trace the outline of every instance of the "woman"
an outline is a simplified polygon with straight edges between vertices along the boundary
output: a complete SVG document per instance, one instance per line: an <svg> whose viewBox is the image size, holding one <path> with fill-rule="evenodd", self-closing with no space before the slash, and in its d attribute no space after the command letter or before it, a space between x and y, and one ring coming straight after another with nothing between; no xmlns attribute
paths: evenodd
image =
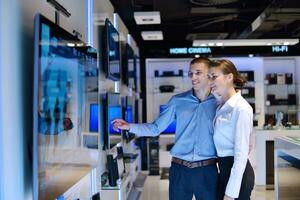
<svg viewBox="0 0 300 200"><path fill-rule="evenodd" d="M219 184L219 199L228 200L238 199L241 200L250 200L251 193L254 185L254 174L253 169L248 159L250 144L250 134L252 133L253 125L253 112L252 108L246 100L241 96L241 92L235 89L243 87L246 81L241 76L232 62L228 60L215 60L210 63L208 76L209 76L211 90L220 103L217 109L214 121L214 140L219 160L220 177Z"/></svg>

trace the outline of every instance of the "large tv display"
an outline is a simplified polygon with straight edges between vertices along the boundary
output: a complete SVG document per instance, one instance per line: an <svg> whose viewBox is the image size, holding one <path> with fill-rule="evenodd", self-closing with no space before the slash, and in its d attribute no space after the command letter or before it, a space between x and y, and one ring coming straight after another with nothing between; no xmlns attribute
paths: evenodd
<svg viewBox="0 0 300 200"><path fill-rule="evenodd" d="M34 46L35 50L34 55L34 91L33 110L34 114L33 135L34 140L33 151L33 188L34 200L46 200L55 199L62 196L69 188L75 184L86 174L93 168L92 163L79 156L81 149L82 127L85 110L86 97L85 95L87 90L86 83L87 76L98 76L97 53L95 49L88 47L79 39L41 15L36 15L34 29ZM70 174L73 177L66 183L66 174ZM78 170L83 173L71 173Z"/></svg>
<svg viewBox="0 0 300 200"><path fill-rule="evenodd" d="M113 24L107 19L106 18L104 29L104 31L102 31L103 37L103 68L106 74L106 77L115 81L121 80L120 79L121 60L120 51L120 42L119 35L118 31L114 28Z"/></svg>
<svg viewBox="0 0 300 200"><path fill-rule="evenodd" d="M170 134L175 133L176 129L176 123L174 120L163 132L163 133ZM166 109L166 105L160 105L160 113L161 113Z"/></svg>

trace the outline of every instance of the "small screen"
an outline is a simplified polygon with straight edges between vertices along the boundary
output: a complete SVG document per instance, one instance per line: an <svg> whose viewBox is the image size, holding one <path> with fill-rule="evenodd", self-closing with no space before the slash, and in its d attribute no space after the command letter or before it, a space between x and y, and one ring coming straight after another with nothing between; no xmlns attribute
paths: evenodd
<svg viewBox="0 0 300 200"><path fill-rule="evenodd" d="M125 121L130 122L128 123L133 123L133 113L132 106L130 105L128 105L126 109Z"/></svg>
<svg viewBox="0 0 300 200"><path fill-rule="evenodd" d="M176 122L174 121L162 132L165 133L175 133L176 129ZM160 113L161 113L166 109L166 105L160 105Z"/></svg>
<svg viewBox="0 0 300 200"><path fill-rule="evenodd" d="M98 112L99 112L98 108L98 104L90 104L90 132L98 132Z"/></svg>
<svg viewBox="0 0 300 200"><path fill-rule="evenodd" d="M120 134L122 133L118 132L113 129L112 121L115 119L121 119L122 117L122 111L121 106L109 106L108 109L108 116L109 130L110 134Z"/></svg>

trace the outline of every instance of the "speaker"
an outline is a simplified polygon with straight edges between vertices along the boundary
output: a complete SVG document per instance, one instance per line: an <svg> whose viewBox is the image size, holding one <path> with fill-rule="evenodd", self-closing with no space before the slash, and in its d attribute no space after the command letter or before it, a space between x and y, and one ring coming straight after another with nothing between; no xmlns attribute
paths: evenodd
<svg viewBox="0 0 300 200"><path fill-rule="evenodd" d="M107 155L107 167L108 171L109 185L112 186L117 186L117 181L119 178L118 168L117 159L115 159L114 160L113 155Z"/></svg>
<svg viewBox="0 0 300 200"><path fill-rule="evenodd" d="M172 85L163 85L159 86L159 89L161 93L168 92L174 92L175 87Z"/></svg>
<svg viewBox="0 0 300 200"><path fill-rule="evenodd" d="M291 73L286 73L285 76L285 80L286 84L293 84L293 74Z"/></svg>
<svg viewBox="0 0 300 200"><path fill-rule="evenodd" d="M178 76L183 76L183 70L181 68L178 72Z"/></svg>
<svg viewBox="0 0 300 200"><path fill-rule="evenodd" d="M91 199L92 200L101 200L100 197L100 193L99 192L95 194L94 194Z"/></svg>

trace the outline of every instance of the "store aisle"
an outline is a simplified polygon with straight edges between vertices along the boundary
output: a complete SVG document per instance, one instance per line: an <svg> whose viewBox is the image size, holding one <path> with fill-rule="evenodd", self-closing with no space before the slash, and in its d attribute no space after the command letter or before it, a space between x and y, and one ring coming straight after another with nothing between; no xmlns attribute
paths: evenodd
<svg viewBox="0 0 300 200"><path fill-rule="evenodd" d="M148 176L144 185L144 187L141 196L140 195L140 200L168 200L168 186L169 182L167 179L163 180L160 179L160 176ZM266 189L256 187L252 194L252 200L274 200L275 198L274 194L274 190L264 190Z"/></svg>

